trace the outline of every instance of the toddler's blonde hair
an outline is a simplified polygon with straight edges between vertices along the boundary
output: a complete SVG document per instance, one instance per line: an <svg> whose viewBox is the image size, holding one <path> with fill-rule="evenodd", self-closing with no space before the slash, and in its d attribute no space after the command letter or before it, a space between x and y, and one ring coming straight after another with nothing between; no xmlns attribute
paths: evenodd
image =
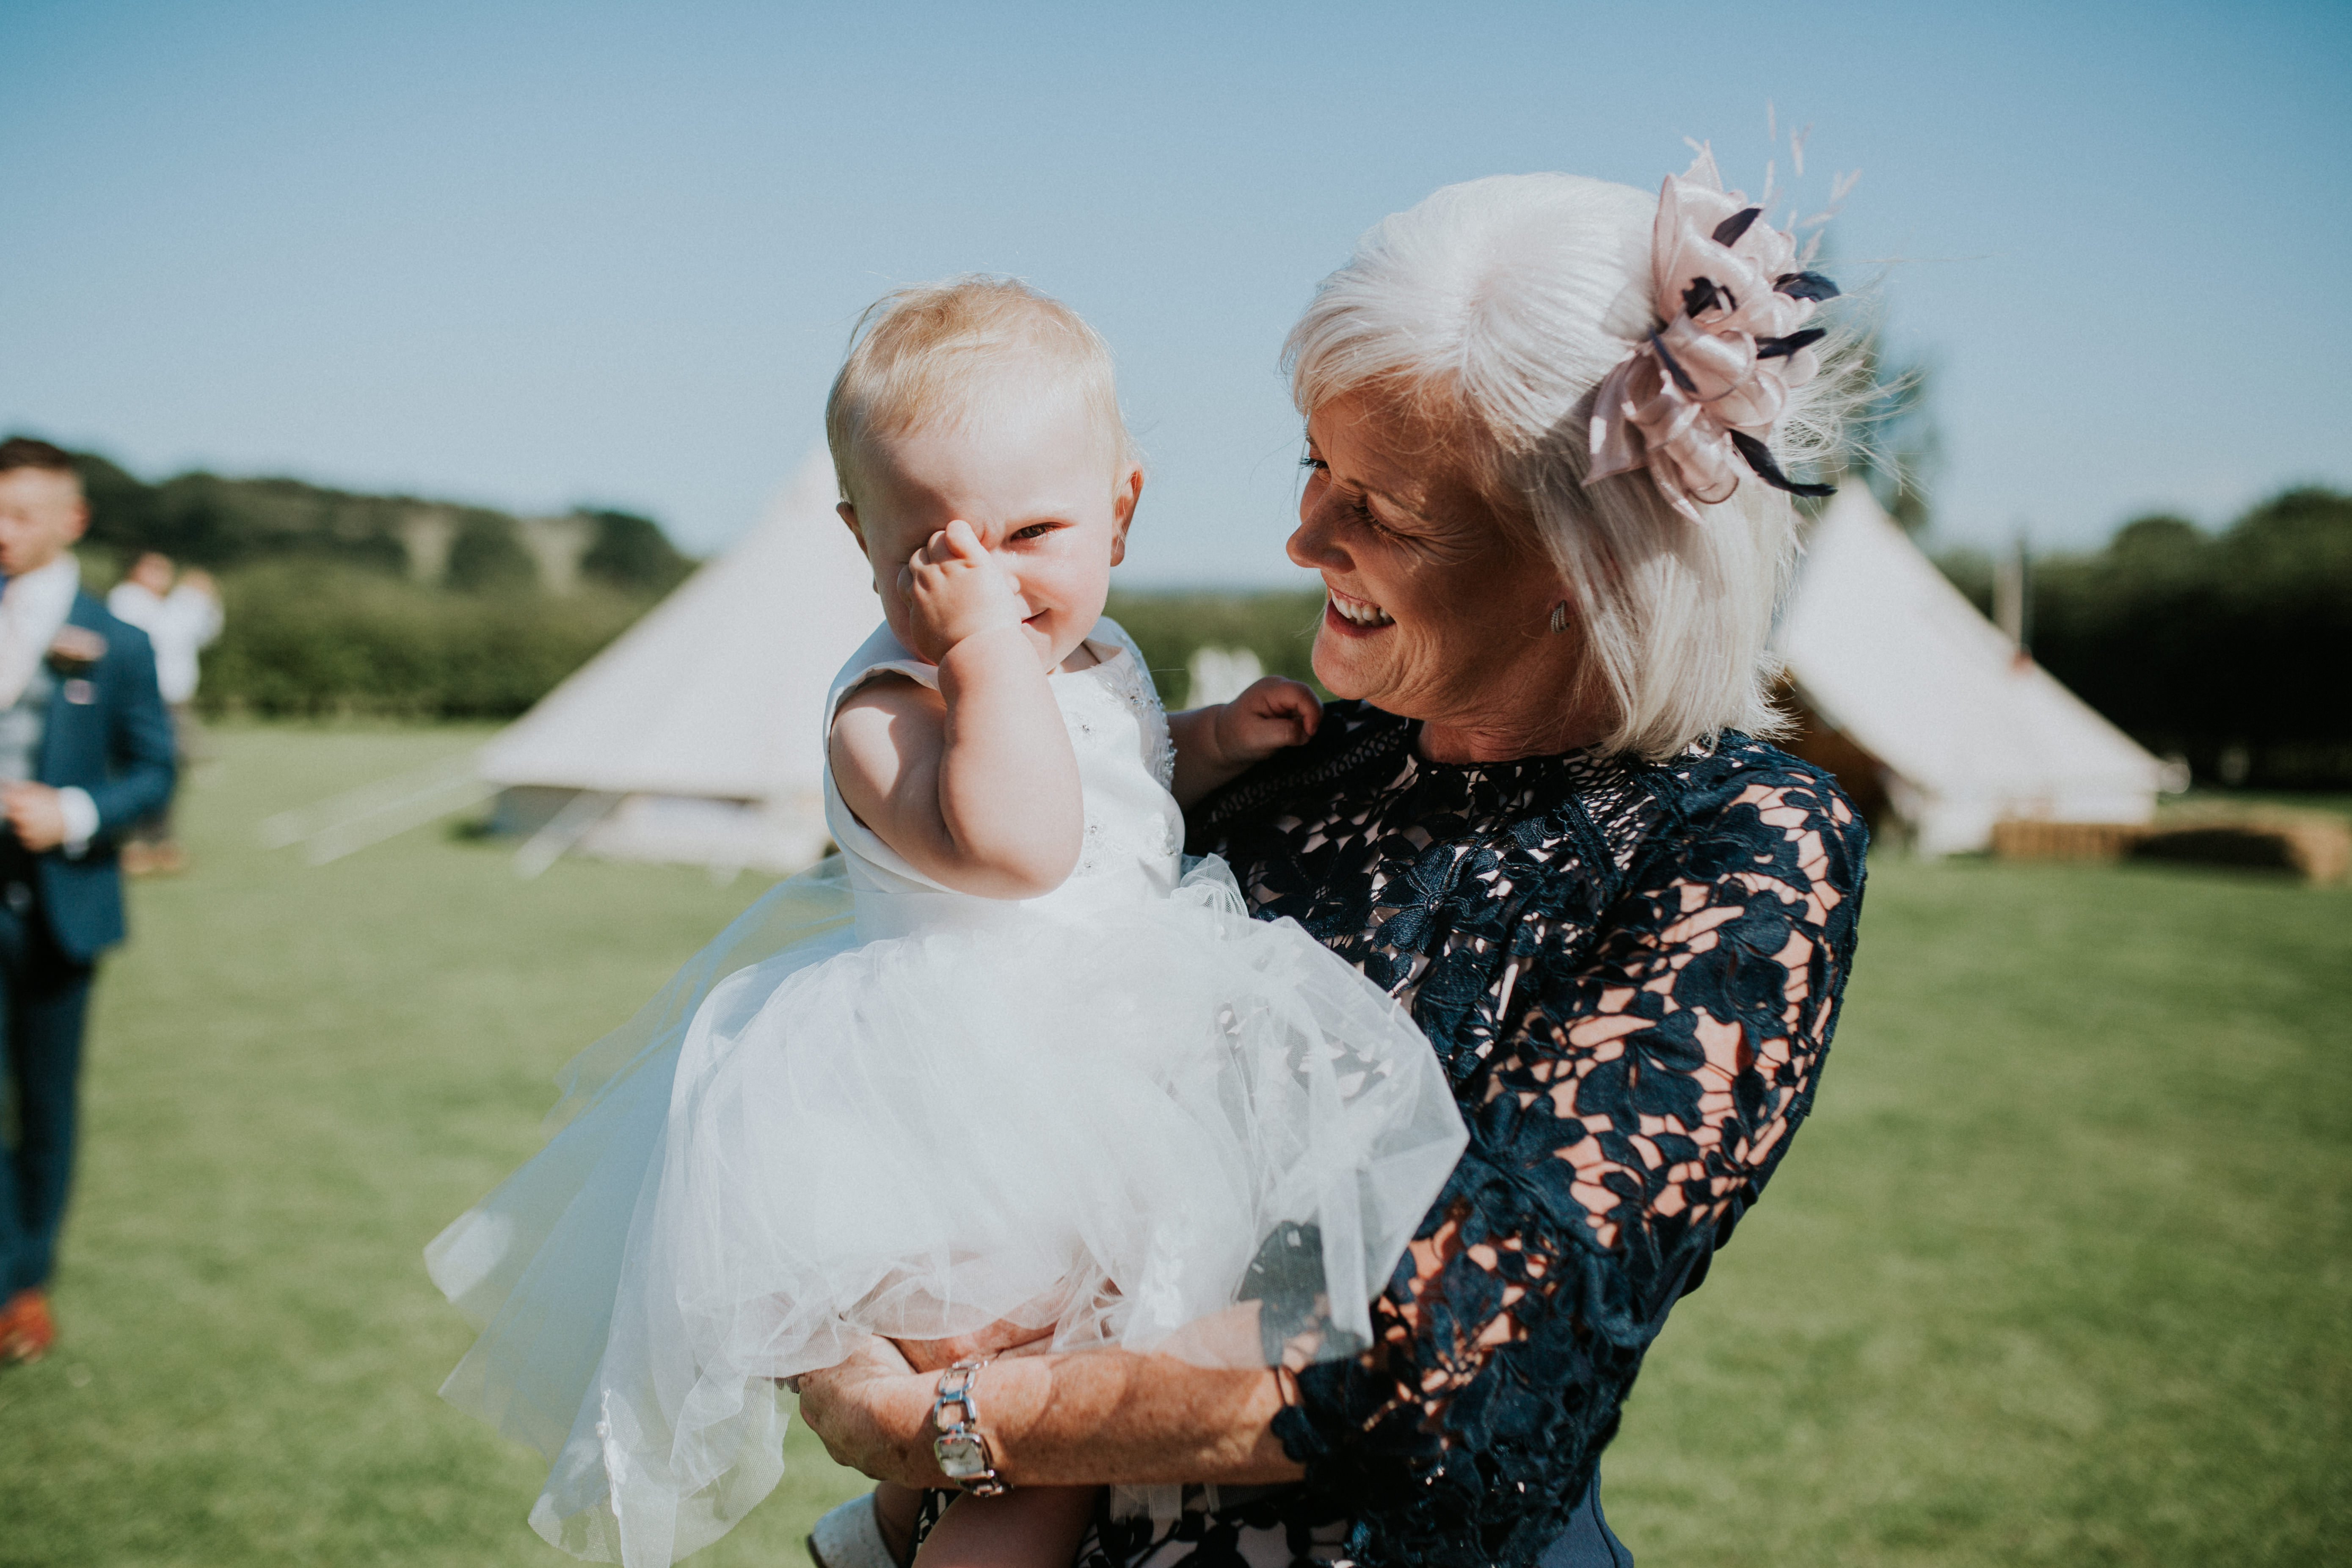
<svg viewBox="0 0 2352 1568"><path fill-rule="evenodd" d="M1076 395L1088 414L1112 439L1117 473L1135 466L1138 455L1118 407L1111 353L1103 339L1068 306L1013 278L969 274L892 290L866 310L854 331L851 348L831 389L825 410L826 436L842 498L856 504L856 481L867 442L928 429L953 429L972 419L991 392L1002 395L1006 372L1029 372Z"/></svg>

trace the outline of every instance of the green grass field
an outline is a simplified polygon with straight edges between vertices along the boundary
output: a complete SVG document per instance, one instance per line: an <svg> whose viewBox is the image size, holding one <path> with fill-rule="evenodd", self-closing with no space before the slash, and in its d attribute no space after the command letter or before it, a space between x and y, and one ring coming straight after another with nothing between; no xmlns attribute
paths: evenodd
<svg viewBox="0 0 2352 1568"><path fill-rule="evenodd" d="M1874 868L1856 982L1817 1110L1769 1196L1659 1342L1605 1472L1612 1519L1646 1564L2320 1564L2352 1551L2352 895L2244 873L1887 861ZM534 1147L556 1068L633 1008L761 888L688 871L568 862L520 882L503 847L427 828L318 870L254 841L265 816L464 749L467 731L231 730L184 806L196 871L135 889L133 942L104 973L89 1044L83 1163L58 1294L64 1339L48 1362L0 1375L0 1565L558 1563L521 1522L541 1468L434 1396L469 1334L423 1277L424 1241ZM857 1486L795 1432L785 1488L698 1564L798 1563L806 1521Z"/></svg>

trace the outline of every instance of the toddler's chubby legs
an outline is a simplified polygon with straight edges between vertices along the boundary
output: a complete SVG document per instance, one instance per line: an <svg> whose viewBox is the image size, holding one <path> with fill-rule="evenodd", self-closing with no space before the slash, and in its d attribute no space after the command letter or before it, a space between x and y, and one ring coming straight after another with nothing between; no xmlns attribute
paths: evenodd
<svg viewBox="0 0 2352 1568"><path fill-rule="evenodd" d="M876 1521L892 1560L904 1564L911 1560L915 1532L919 1518L922 1495L919 1489L887 1481L877 1482L873 1494Z"/></svg>
<svg viewBox="0 0 2352 1568"><path fill-rule="evenodd" d="M959 1497L947 1509L923 1543L915 1568L1069 1568L1093 1511L1097 1489L1079 1487L1043 1487L1020 1489L996 1498Z"/></svg>

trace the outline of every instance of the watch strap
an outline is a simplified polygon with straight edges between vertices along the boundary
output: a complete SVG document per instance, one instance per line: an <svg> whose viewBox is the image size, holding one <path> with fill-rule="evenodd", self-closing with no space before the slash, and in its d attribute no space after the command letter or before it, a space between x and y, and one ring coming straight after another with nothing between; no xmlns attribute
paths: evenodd
<svg viewBox="0 0 2352 1568"><path fill-rule="evenodd" d="M988 1357L961 1359L940 1374L932 1409L934 1458L944 1475L962 1491L971 1496L993 1497L1011 1491L1013 1486L998 1471L993 1452L979 1425L981 1420L975 1387L980 1369L987 1363Z"/></svg>

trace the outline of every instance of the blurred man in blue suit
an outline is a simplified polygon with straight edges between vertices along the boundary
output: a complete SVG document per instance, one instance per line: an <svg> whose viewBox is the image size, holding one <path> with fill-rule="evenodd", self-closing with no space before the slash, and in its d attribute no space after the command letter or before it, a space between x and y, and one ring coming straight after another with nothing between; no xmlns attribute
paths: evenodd
<svg viewBox="0 0 2352 1568"><path fill-rule="evenodd" d="M125 934L116 837L166 803L174 784L174 742L148 638L81 590L72 546L86 528L89 511L70 455L47 442L15 437L0 443L0 1081L13 1107L14 1146L0 1149L0 1361L28 1362L46 1354L56 1334L47 1293L72 1167L82 1031L97 956Z"/></svg>

